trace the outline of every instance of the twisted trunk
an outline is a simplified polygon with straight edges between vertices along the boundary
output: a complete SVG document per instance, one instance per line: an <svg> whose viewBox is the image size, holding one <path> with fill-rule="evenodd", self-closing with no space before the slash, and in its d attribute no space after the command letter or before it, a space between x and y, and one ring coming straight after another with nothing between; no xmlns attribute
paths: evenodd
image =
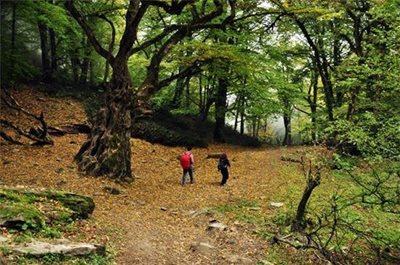
<svg viewBox="0 0 400 265"><path fill-rule="evenodd" d="M127 58L116 59L112 66L114 71L112 77L107 93L106 103L99 111L95 120L90 137L82 146L75 159L77 161L79 170L88 175L92 175L96 176L105 175L115 180L123 182L132 182L133 178L131 168L131 155L130 138L131 134L130 130L131 126L131 81L128 69Z"/></svg>

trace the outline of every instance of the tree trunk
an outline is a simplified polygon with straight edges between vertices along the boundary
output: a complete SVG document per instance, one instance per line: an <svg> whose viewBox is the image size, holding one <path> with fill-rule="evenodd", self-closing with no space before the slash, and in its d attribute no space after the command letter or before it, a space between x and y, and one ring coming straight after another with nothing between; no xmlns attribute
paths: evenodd
<svg viewBox="0 0 400 265"><path fill-rule="evenodd" d="M205 105L201 110L200 113L200 120L202 121L206 121L208 117L209 111L211 107L214 102L214 99L210 98L207 98Z"/></svg>
<svg viewBox="0 0 400 265"><path fill-rule="evenodd" d="M283 117L284 125L285 129L285 133L284 138L282 144L283 145L290 145L292 144L291 127L291 118L290 114L284 114Z"/></svg>
<svg viewBox="0 0 400 265"><path fill-rule="evenodd" d="M43 81L47 82L49 80L50 76L50 66L49 55L48 34L48 30L47 26L40 22L38 22L39 33L40 37L41 50L42 64L42 77Z"/></svg>
<svg viewBox="0 0 400 265"><path fill-rule="evenodd" d="M215 78L211 75L209 75L207 79L207 84L206 82L203 100L203 104L201 104L200 115L201 122L202 121L206 121L208 117L209 111L212 105L215 101L215 97L214 93L215 83L216 78Z"/></svg>
<svg viewBox="0 0 400 265"><path fill-rule="evenodd" d="M243 97L241 101L240 116L240 134L242 135L244 134L245 118L245 100Z"/></svg>
<svg viewBox="0 0 400 265"><path fill-rule="evenodd" d="M225 78L220 78L217 93L215 104L215 123L214 136L214 140L218 142L225 142L223 131L225 124L226 103L228 86L228 80Z"/></svg>
<svg viewBox="0 0 400 265"><path fill-rule="evenodd" d="M315 144L317 141L317 124L316 120L317 110L318 87L318 70L316 69L315 62L314 63L314 67L312 73L311 80L311 84L308 93L307 100L309 104L311 112L311 132L312 142ZM312 96L311 94L312 91Z"/></svg>
<svg viewBox="0 0 400 265"><path fill-rule="evenodd" d="M86 174L95 176L106 175L117 181L126 182L132 182L134 178L131 171L131 148L130 144L131 130L131 81L127 64L127 58L116 60L113 65L113 73L107 93L106 105L99 110L91 132L90 138L84 143L75 158L78 164L79 170Z"/></svg>
<svg viewBox="0 0 400 265"><path fill-rule="evenodd" d="M309 167L308 172L304 173L306 174L307 183L306 188L305 188L299 204L297 207L296 217L291 227L291 231L300 232L298 231L303 231L305 227L304 218L306 212L307 204L308 200L309 200L314 189L320 184L321 176L320 172L320 168L316 168L315 176L311 171L311 161ZM301 162L303 166L303 171L304 169L304 161L302 160Z"/></svg>
<svg viewBox="0 0 400 265"><path fill-rule="evenodd" d="M12 15L11 42L11 54L12 52L10 67L10 79L13 80L14 80L15 76L15 54L17 53L16 50L16 43L15 45L16 39L16 3L17 2L13 1L12 6Z"/></svg>
<svg viewBox="0 0 400 265"><path fill-rule="evenodd" d="M77 59L75 54L73 54L70 59L71 61L72 74L73 74L74 83L77 84L79 80L79 65L80 63L78 59Z"/></svg>
<svg viewBox="0 0 400 265"><path fill-rule="evenodd" d="M186 83L187 77L183 77L178 79L177 80L173 98L171 103L171 107L174 109L179 108L181 105L182 96ZM180 73L183 69L184 68L180 67L179 71Z"/></svg>
<svg viewBox="0 0 400 265"><path fill-rule="evenodd" d="M235 114L234 125L234 130L237 131L237 128L239 115L241 103L240 100L241 102L241 98L242 97L238 96L235 103L236 110Z"/></svg>
<svg viewBox="0 0 400 265"><path fill-rule="evenodd" d="M54 30L50 28L49 31L50 41L50 45L51 63L51 75L53 75L57 70L57 55L56 42L56 38Z"/></svg>

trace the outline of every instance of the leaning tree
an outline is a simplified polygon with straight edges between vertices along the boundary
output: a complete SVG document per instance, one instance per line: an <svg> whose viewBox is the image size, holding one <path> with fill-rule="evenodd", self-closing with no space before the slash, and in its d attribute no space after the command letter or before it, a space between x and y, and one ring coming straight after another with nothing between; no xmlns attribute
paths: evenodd
<svg viewBox="0 0 400 265"><path fill-rule="evenodd" d="M104 57L113 70L111 79L107 90L105 104L98 112L92 128L91 134L87 141L83 144L75 158L80 171L88 175L105 175L118 181L131 182L134 178L131 171L131 149L129 140L131 135L131 125L134 120L141 116L149 113L149 99L160 89L176 79L193 72L193 67L190 67L161 81L159 76L161 62L176 44L197 31L215 29L223 29L228 23L232 22L235 15L235 0L215 0L211 1L177 0L166 1L152 0L131 0L126 4L125 26L118 47L118 51L114 54L102 47L96 36L95 32L90 26L83 11L79 9L74 0L67 0L65 6L84 31L97 53ZM128 61L131 56L151 47L151 54L146 76L140 86L133 91L131 78L128 66ZM150 34L142 36L141 22L152 9L157 9L163 29L158 35ZM168 20L163 18L169 16Z"/></svg>

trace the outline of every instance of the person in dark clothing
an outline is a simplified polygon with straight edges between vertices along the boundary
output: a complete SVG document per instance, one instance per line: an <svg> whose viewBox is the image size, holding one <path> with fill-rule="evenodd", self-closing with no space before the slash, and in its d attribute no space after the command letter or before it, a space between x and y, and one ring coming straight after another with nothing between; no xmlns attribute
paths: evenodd
<svg viewBox="0 0 400 265"><path fill-rule="evenodd" d="M217 167L219 172L220 170L222 175L222 180L220 185L223 186L225 185L229 177L229 174L228 167L230 167L230 163L228 159L226 154L224 153L220 156Z"/></svg>

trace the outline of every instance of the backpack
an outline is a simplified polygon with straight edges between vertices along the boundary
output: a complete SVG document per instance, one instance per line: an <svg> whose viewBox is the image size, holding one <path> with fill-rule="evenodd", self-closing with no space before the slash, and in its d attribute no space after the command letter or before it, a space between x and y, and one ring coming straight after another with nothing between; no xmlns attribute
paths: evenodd
<svg viewBox="0 0 400 265"><path fill-rule="evenodd" d="M181 155L180 162L180 163L183 169L189 169L191 165L191 156L190 158L191 153L189 152L185 152Z"/></svg>
<svg viewBox="0 0 400 265"><path fill-rule="evenodd" d="M218 162L217 168L219 169L217 170L222 170L223 168L227 168L227 166L224 160L220 159Z"/></svg>

